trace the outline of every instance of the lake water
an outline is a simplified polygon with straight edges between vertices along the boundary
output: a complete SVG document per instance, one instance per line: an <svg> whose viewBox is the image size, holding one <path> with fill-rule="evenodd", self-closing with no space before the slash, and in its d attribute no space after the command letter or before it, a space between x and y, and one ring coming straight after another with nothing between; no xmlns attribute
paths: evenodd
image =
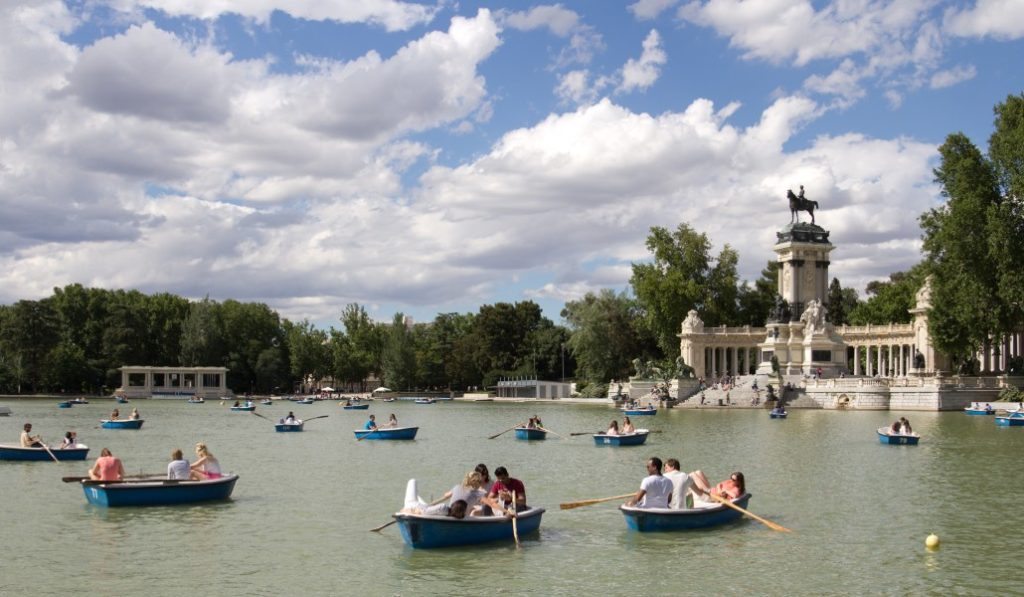
<svg viewBox="0 0 1024 597"><path fill-rule="evenodd" d="M511 432L490 441L486 438L536 413L550 430L563 434L601 430L619 413L605 406L484 403L373 403L369 412L384 421L392 411L403 425L420 426L414 442L355 441L352 430L362 425L368 411L343 411L336 402L258 406L258 412L275 419L292 409L299 417L330 416L307 423L304 433L275 433L270 422L211 400L202 405L146 400L118 406L123 414L138 406L146 422L140 431L96 429L115 405L109 399L58 410L55 400L7 400L15 415L0 419L0 442L16 443L24 421L53 444L70 428L92 449L88 463L0 463L4 554L0 594L207 595L460 595L481 593L579 595L593 592L608 594L1020 594L1024 581L1019 533L1024 428L996 428L993 418L951 413L792 411L788 420L770 420L764 410L688 410L634 418L638 426L659 430L644 446L628 448L595 447L589 436L533 442L517 441ZM521 550L509 544L415 551L405 546L395 526L370 534L401 506L406 480L416 476L424 499L437 498L479 462L506 467L526 484L530 503L547 508L539 534L525 538ZM714 482L737 470L745 472L753 512L796 531L782 534L749 519L718 529L684 533L644 534L628 531L615 502L562 511L558 503L627 493L638 488L646 457L679 458L685 470L703 469ZM172 449L180 447L191 458L195 442L204 440L226 469L241 475L231 501L197 506L109 509L88 506L78 484L62 484L60 477L84 473L104 446L124 461L128 473L164 471ZM917 447L880 445L874 431L900 414L907 416L924 438ZM923 540L933 532L943 541L939 551L926 551Z"/></svg>

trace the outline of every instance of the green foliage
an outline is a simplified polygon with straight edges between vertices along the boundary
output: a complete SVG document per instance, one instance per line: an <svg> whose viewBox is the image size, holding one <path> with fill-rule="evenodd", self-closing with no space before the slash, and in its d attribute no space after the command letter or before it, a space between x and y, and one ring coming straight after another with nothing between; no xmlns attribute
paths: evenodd
<svg viewBox="0 0 1024 597"><path fill-rule="evenodd" d="M710 242L705 234L696 232L683 222L673 233L661 227L653 227L646 243L647 248L653 255L653 263L633 264L631 282L634 293L643 311L646 324L653 334L665 358L674 359L679 353L678 326L690 309L697 309L708 326L735 324L738 315L737 302L738 297L736 268L737 254L727 244L716 259L712 259Z"/></svg>
<svg viewBox="0 0 1024 597"><path fill-rule="evenodd" d="M848 320L851 325L899 323L909 323L912 318L909 310L915 307L916 294L924 282L926 270L924 264L918 264L906 272L891 273L889 281L871 281L866 288L866 293L870 296L867 300L856 304L849 312ZM845 296L839 300L845 309L849 305Z"/></svg>

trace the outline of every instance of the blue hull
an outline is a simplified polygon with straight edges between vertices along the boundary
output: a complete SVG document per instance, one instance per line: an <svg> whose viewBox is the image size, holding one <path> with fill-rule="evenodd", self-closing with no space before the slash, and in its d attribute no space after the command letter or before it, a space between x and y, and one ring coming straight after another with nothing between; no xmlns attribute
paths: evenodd
<svg viewBox="0 0 1024 597"><path fill-rule="evenodd" d="M129 419L130 420L101 420L101 427L105 429L140 429L144 423L144 419L137 419L133 420Z"/></svg>
<svg viewBox="0 0 1024 597"><path fill-rule="evenodd" d="M521 440L542 440L546 439L547 432L539 429L527 428L515 428L515 438Z"/></svg>
<svg viewBox="0 0 1024 597"><path fill-rule="evenodd" d="M303 424L275 424L275 430L278 432L299 432L303 431Z"/></svg>
<svg viewBox="0 0 1024 597"><path fill-rule="evenodd" d="M997 425L1002 426L1024 426L1024 416L1010 416L1008 417L996 417L995 421Z"/></svg>
<svg viewBox="0 0 1024 597"><path fill-rule="evenodd" d="M61 402L57 404L58 408L70 408L73 406L71 402Z"/></svg>
<svg viewBox="0 0 1024 597"><path fill-rule="evenodd" d="M681 531L699 529L722 525L737 520L743 516L741 512L720 504L716 507L688 510L648 509L620 506L620 511L624 513L627 525L631 530L643 532ZM747 493L732 502L745 510L751 494Z"/></svg>
<svg viewBox="0 0 1024 597"><path fill-rule="evenodd" d="M238 478L238 475L228 475L219 479L202 481L169 481L164 479L146 480L133 480L126 482L113 482L109 483L82 481L83 491L88 502L93 505L106 507L139 506L172 505L229 499Z"/></svg>
<svg viewBox="0 0 1024 597"><path fill-rule="evenodd" d="M0 445L0 460L23 461L45 461L52 462L52 459L45 449L41 448L23 448L19 446L4 445ZM52 448L50 450L58 461L81 461L86 459L89 450L88 446L79 448L68 448L66 449Z"/></svg>
<svg viewBox="0 0 1024 597"><path fill-rule="evenodd" d="M396 514L397 523L405 543L414 548L436 548L451 547L501 541L509 542L514 540L511 518L501 517L467 517L460 520L443 516L431 516ZM519 514L517 521L517 530L520 538L538 531L544 511L542 508L532 508Z"/></svg>
<svg viewBox="0 0 1024 597"><path fill-rule="evenodd" d="M232 406L230 410L234 412L248 412L255 411L255 406L237 406L239 407Z"/></svg>
<svg viewBox="0 0 1024 597"><path fill-rule="evenodd" d="M889 435L887 428L880 428L877 432L880 443L891 445L917 445L921 437L917 435Z"/></svg>
<svg viewBox="0 0 1024 597"><path fill-rule="evenodd" d="M622 409L623 413L628 416L652 416L657 414L658 409Z"/></svg>
<svg viewBox="0 0 1024 597"><path fill-rule="evenodd" d="M639 431L635 434L612 436L601 434L594 434L593 437L596 445L601 446L630 446L641 445L645 443L649 434L647 431Z"/></svg>
<svg viewBox="0 0 1024 597"><path fill-rule="evenodd" d="M357 439L374 440L410 440L414 439L418 431L418 427L405 427L407 428L385 429L378 429L374 431L362 430L355 430L354 433Z"/></svg>
<svg viewBox="0 0 1024 597"><path fill-rule="evenodd" d="M992 410L970 409L965 409L965 414L973 416L979 416L994 415L996 411Z"/></svg>
<svg viewBox="0 0 1024 597"><path fill-rule="evenodd" d="M348 405L341 407L345 410L365 410L369 409L370 405L368 404L360 404L356 405Z"/></svg>
<svg viewBox="0 0 1024 597"><path fill-rule="evenodd" d="M788 415L788 413L770 413L770 418L775 419L785 419Z"/></svg>

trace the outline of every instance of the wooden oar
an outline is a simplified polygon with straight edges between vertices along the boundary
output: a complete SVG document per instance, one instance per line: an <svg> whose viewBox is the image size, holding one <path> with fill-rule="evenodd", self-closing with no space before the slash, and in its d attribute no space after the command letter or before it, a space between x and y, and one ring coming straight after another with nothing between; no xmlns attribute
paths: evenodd
<svg viewBox="0 0 1024 597"><path fill-rule="evenodd" d="M754 514L743 508L735 504L728 499L709 492L710 496L717 501L750 517L758 521L772 529L777 531L791 533L794 531Z"/></svg>
<svg viewBox="0 0 1024 597"><path fill-rule="evenodd" d="M389 522L369 530L371 532L378 532L387 527L397 523L398 519L394 519ZM442 497L428 504L428 506L436 505L448 499L448 497Z"/></svg>
<svg viewBox="0 0 1024 597"><path fill-rule="evenodd" d="M517 522L517 512L518 510L516 500L516 492L512 490L512 506L510 515L512 519L512 524L513 534L517 550L521 547L518 533Z"/></svg>
<svg viewBox="0 0 1024 597"><path fill-rule="evenodd" d="M488 439L495 439L495 438L519 427L521 425L516 425L499 433L492 436L488 437Z"/></svg>
<svg viewBox="0 0 1024 597"><path fill-rule="evenodd" d="M626 494L603 498L583 500L572 502L562 503L558 506L564 510L578 508L578 507L587 506L599 503L628 498L634 496L636 492L632 493Z"/></svg>
<svg viewBox="0 0 1024 597"><path fill-rule="evenodd" d="M60 462L47 445L40 440L39 441L40 445L42 446L53 460L58 463Z"/></svg>

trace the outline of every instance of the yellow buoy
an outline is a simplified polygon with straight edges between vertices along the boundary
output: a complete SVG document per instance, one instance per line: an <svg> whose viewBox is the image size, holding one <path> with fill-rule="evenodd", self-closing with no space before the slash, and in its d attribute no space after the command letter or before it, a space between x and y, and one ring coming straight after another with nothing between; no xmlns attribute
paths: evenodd
<svg viewBox="0 0 1024 597"><path fill-rule="evenodd" d="M931 534L926 538L925 543L926 547L933 550L938 548L940 544L940 541L938 536L934 534Z"/></svg>

